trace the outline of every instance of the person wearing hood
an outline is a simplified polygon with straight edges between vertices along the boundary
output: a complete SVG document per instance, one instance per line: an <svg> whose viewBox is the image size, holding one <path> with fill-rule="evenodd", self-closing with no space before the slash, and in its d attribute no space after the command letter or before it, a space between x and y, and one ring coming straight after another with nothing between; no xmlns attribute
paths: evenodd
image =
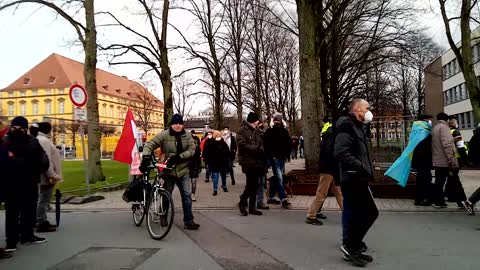
<svg viewBox="0 0 480 270"><path fill-rule="evenodd" d="M291 204L287 199L283 183L283 175L285 172L285 164L291 153L291 139L288 131L284 126L282 122L283 118L280 113L275 113L273 117L273 126L265 132L264 137L265 152L271 166L274 176L270 184L269 195L267 202L267 204L281 204L283 208L289 208ZM280 201L274 199L276 192L279 195Z"/></svg>
<svg viewBox="0 0 480 270"><path fill-rule="evenodd" d="M194 222L194 217L192 211L191 186L189 179L189 165L190 159L195 155L195 144L190 133L185 132L183 117L179 114L173 114L170 124L170 128L158 134L146 143L143 150L143 156L140 171L147 174L149 166L152 162L153 151L160 147L164 156L168 159L167 166L173 169L165 171L165 180L164 187L171 195L175 184L179 187L182 203L184 218L183 216L184 228L188 230L196 230L201 226Z"/></svg>
<svg viewBox="0 0 480 270"><path fill-rule="evenodd" d="M363 240L368 231L377 218L379 213L369 187L369 182L374 181L373 167L369 155L366 131L366 124L370 123L373 119L373 115L369 108L369 104L366 100L357 98L352 101L350 105L350 114L340 117L335 126L336 134L334 144L334 158L340 168L338 180L343 196L342 226L343 232L343 242L341 246L341 250L344 255L344 259L352 261L356 266L364 266L368 263L373 261L372 257L363 253L367 248Z"/></svg>
<svg viewBox="0 0 480 270"><path fill-rule="evenodd" d="M224 192L228 192L226 180L226 173L228 169L229 164L230 152L226 143L222 138L222 134L218 131L213 131L213 140L208 146L205 150L204 155L205 160L209 167L212 173L213 187L213 196L216 196L218 193L218 182L220 176L222 179L222 188Z"/></svg>
<svg viewBox="0 0 480 270"><path fill-rule="evenodd" d="M428 131L429 135L419 143L415 148L413 154L411 166L417 171L416 180L416 193L415 200L414 204L418 206L427 206L431 205L431 193L433 189L432 180L432 176L431 171L433 167L432 162L432 151L431 144L432 140L431 131L432 128L431 123L432 115L423 114L418 116L418 121L414 122L414 125L417 125Z"/></svg>
<svg viewBox="0 0 480 270"><path fill-rule="evenodd" d="M227 173L229 173L231 180L232 185L235 185L235 179L233 167L233 164L235 160L237 150L237 146L236 139L233 135L228 126L224 126L223 131L222 137L223 139L226 143L229 148L230 153L228 166Z"/></svg>
<svg viewBox="0 0 480 270"><path fill-rule="evenodd" d="M256 204L256 198L259 184L265 172L265 168L264 147L261 132L258 128L260 121L259 117L255 112L250 112L247 117L247 120L242 122L240 129L237 135L239 162L242 168L242 172L246 175L246 185L244 191L240 197L240 201L238 205L241 215L246 216L249 214L256 215L262 215L262 212L257 209ZM249 211L246 210L247 206L249 207Z"/></svg>
<svg viewBox="0 0 480 270"><path fill-rule="evenodd" d="M38 194L38 185L40 181L40 176L48 170L49 166L49 162L48 157L40 145L37 139L27 134L28 128L28 120L20 116L14 118L11 123L9 131L3 142L0 152L0 170L2 173L2 189L5 189L5 206L6 212L5 216L6 244L5 252L14 252L19 241L24 244L47 242L45 238L34 235Z"/></svg>
<svg viewBox="0 0 480 270"><path fill-rule="evenodd" d="M41 122L37 124L38 132L36 137L49 159L50 163L47 172L41 175L39 189L39 197L37 209L37 232L51 232L56 231L56 226L50 223L47 218L47 213L50 200L55 184L63 181L62 178L62 167L59 153L55 146L50 139L52 128L51 124L48 122Z"/></svg>

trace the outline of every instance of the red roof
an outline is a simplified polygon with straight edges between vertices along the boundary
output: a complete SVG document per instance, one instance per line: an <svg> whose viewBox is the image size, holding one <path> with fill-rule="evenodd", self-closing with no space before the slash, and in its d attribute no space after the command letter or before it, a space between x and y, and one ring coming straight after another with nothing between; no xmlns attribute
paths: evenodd
<svg viewBox="0 0 480 270"><path fill-rule="evenodd" d="M85 85L83 73L83 63L74 60L57 54L53 53L41 62L24 74L14 82L0 91L38 88L66 88L76 83ZM134 93L140 88L146 90L143 86L136 82L132 81L125 77L116 75L98 68L96 72L97 78L97 89L98 93L119 97L127 99L133 99L129 94ZM156 98L161 109L163 107L163 103Z"/></svg>

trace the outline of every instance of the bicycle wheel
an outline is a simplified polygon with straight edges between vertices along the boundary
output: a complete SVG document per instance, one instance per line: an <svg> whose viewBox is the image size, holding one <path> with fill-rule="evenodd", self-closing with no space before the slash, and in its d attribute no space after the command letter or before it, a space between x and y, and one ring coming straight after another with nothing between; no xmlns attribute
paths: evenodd
<svg viewBox="0 0 480 270"><path fill-rule="evenodd" d="M174 211L174 206L172 198L169 192L163 189L155 188L152 191L146 215L147 215L147 225L148 231L151 237L156 240L160 240L164 238L168 233L173 225Z"/></svg>
<svg viewBox="0 0 480 270"><path fill-rule="evenodd" d="M143 203L135 203L133 204L132 205L132 214L134 223L137 227L141 226L142 223L145 215L144 214L144 208Z"/></svg>

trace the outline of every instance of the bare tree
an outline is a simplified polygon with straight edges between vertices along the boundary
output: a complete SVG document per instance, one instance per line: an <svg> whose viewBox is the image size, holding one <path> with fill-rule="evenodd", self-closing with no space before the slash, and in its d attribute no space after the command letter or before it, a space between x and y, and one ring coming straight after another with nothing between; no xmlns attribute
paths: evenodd
<svg viewBox="0 0 480 270"><path fill-rule="evenodd" d="M460 13L459 15L449 18L446 9L447 3L451 3L454 1L443 0L439 0L440 8L446 32L448 42L451 48L454 53L464 77L467 90L469 91L470 101L472 106L475 123L480 123L480 92L479 83L476 76L473 64L472 41L470 25L471 21L475 21L476 23L480 23L480 21L472 16L472 9L478 5L478 0L461 0ZM453 21L457 21L460 20L461 43L459 47L453 40L450 24Z"/></svg>
<svg viewBox="0 0 480 270"><path fill-rule="evenodd" d="M222 68L226 59L226 56L230 49L224 47L219 36L219 31L224 25L224 19L225 11L220 3L214 0L186 0L189 6L179 8L189 13L198 24L200 31L198 41L192 41L185 36L179 29L174 26L186 45L178 46L190 54L191 58L199 60L202 66L192 68L185 71L185 72L196 69L201 69L208 79L198 79L210 88L212 92L199 91L198 94L203 94L212 98L214 102L214 116L215 128L220 129L223 125L223 104L222 100L224 96L222 92ZM206 50L202 50L202 46L206 47Z"/></svg>
<svg viewBox="0 0 480 270"><path fill-rule="evenodd" d="M37 4L50 9L70 23L74 28L82 45L85 52L84 68L85 86L89 97L87 104L87 118L90 123L88 126L88 133L90 134L88 142L88 171L89 181L92 183L105 180L101 167L100 140L101 135L98 123L99 119L98 104L96 84L97 43L97 35L95 21L94 0L86 0L78 1L66 0L60 1L61 5L54 4L55 1L32 0L4 1L0 1L0 11L12 7L17 7L23 4ZM85 11L84 24L74 18L82 8ZM75 8L71 15L66 12Z"/></svg>
<svg viewBox="0 0 480 270"><path fill-rule="evenodd" d="M186 119L191 112L196 101L191 102L191 98L194 97L194 93L190 88L192 85L190 81L186 78L185 74L181 75L181 76L174 79L173 96L173 102L175 111L182 115Z"/></svg>
<svg viewBox="0 0 480 270"><path fill-rule="evenodd" d="M153 115L161 109L162 105L160 101L151 93L145 88L139 84L136 83L131 85L128 94L130 98L125 100L124 103L126 106L130 107L137 119L136 121L139 126L148 134L148 131L156 126L153 122Z"/></svg>
<svg viewBox="0 0 480 270"><path fill-rule="evenodd" d="M160 80L163 88L164 112L163 122L165 126L169 122L173 114L173 103L172 88L171 71L169 66L167 42L167 37L168 19L170 7L170 0L161 1L151 0L136 0L141 7L142 13L146 18L151 31L150 35L145 33L141 30L136 30L131 26L125 24L116 16L110 12L102 12L113 19L114 23L106 25L121 27L138 39L138 43L130 44L122 44L118 43L102 46L102 49L112 52L110 63L111 65L130 64L137 64L146 66L148 68L142 76L150 72L154 72ZM130 54L134 54L141 59L138 61L122 60ZM156 15L159 9L158 3L162 2L161 14L161 18ZM159 24L161 29L157 29Z"/></svg>

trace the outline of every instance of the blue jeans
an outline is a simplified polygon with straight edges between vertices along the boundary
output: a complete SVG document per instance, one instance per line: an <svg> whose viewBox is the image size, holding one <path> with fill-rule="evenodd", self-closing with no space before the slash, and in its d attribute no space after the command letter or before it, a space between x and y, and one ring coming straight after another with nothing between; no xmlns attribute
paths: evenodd
<svg viewBox="0 0 480 270"><path fill-rule="evenodd" d="M216 191L218 190L218 185L219 175L221 176L222 180L222 188L226 188L226 172L214 172L212 171L213 186L213 190Z"/></svg>
<svg viewBox="0 0 480 270"><path fill-rule="evenodd" d="M37 208L37 224L40 224L48 221L47 216L48 209L53 190L53 189L55 185L39 185L39 198Z"/></svg>
<svg viewBox="0 0 480 270"><path fill-rule="evenodd" d="M257 196L257 207L262 204L264 204L264 187L266 179L265 174L264 176L260 178L258 189Z"/></svg>
<svg viewBox="0 0 480 270"><path fill-rule="evenodd" d="M172 194L175 184L176 184L179 189L182 201L182 206L183 210L184 218L183 217L184 224L191 224L194 219L192 211L191 188L191 184L188 174L178 178L170 176L166 176L164 184L164 188Z"/></svg>
<svg viewBox="0 0 480 270"><path fill-rule="evenodd" d="M206 164L205 163L206 173L206 180L209 180L211 173L210 167Z"/></svg>
<svg viewBox="0 0 480 270"><path fill-rule="evenodd" d="M273 158L270 162L274 176L270 184L269 196L270 200L274 198L276 192L279 192L278 193L280 200L282 200L286 198L285 190L283 184L283 176L282 176L285 170L285 164L286 160L285 159L281 159Z"/></svg>

